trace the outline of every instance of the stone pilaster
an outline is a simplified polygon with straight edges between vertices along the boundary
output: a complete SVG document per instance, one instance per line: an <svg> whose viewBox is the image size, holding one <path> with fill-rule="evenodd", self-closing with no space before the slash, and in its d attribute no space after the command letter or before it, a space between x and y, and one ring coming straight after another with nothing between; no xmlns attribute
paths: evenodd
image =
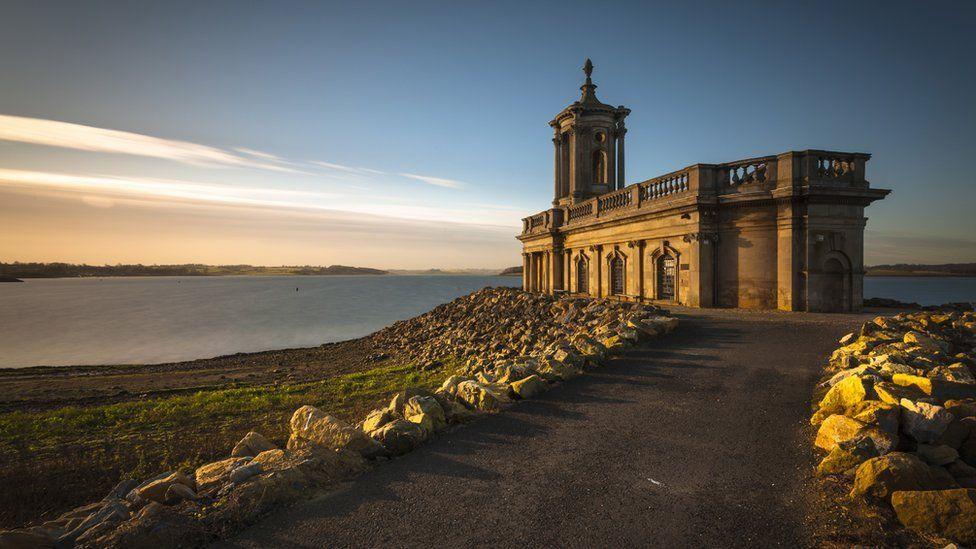
<svg viewBox="0 0 976 549"><path fill-rule="evenodd" d="M617 188L619 189L626 186L625 169L625 137L627 130L623 125L621 120L617 131L618 135L617 142Z"/></svg>

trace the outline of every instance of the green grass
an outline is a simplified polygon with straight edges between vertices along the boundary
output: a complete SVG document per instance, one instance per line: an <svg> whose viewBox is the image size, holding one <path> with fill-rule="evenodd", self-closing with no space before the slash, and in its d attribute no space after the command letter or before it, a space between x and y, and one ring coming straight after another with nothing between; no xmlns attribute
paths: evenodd
<svg viewBox="0 0 976 549"><path fill-rule="evenodd" d="M422 371L414 365L387 361L372 369L312 382L267 386L218 389L153 399L87 407L74 406L35 412L12 412L0 415L0 485L10 489L0 490L0 526L16 526L43 516L50 516L101 498L120 478L143 478L170 469L190 470L201 464L228 456L233 445L249 430L256 430L282 445L287 437L289 418L296 408L308 404L351 423L360 420L369 410L386 402L396 392L407 387L435 388L458 367L452 362L434 370Z"/></svg>

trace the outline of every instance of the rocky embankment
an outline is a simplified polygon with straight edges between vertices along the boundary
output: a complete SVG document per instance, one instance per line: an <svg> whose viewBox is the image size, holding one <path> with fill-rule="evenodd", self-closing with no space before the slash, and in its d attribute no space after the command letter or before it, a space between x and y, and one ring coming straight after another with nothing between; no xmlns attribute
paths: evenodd
<svg viewBox="0 0 976 549"><path fill-rule="evenodd" d="M850 498L864 498L883 506L890 506L902 525L939 543L946 541L976 545L976 361L976 312L922 312L877 318L864 324L859 331L845 336L830 358L828 376L820 388L826 390L810 421L818 429L814 445L827 453L817 468L820 475L841 475L851 481Z"/></svg>
<svg viewBox="0 0 976 549"><path fill-rule="evenodd" d="M589 299L557 299L504 288L484 289L374 334L371 341L379 353L396 353L415 357L421 364L460 357L466 360L462 370L447 378L436 392L410 387L394 395L388 406L372 411L358 424L348 424L327 414L327 403L310 403L297 409L290 419L290 435L285 448L278 448L260 433L248 432L224 459L184 471L168 471L145 480L124 480L100 501L69 511L57 519L28 529L0 532L0 547L164 547L197 545L228 533L273 508L306 495L314 488L323 488L418 447L442 430L483 414L499 412L514 401L532 398L556 383L584 374L588 369L599 367L610 354L670 332L678 322L656 307Z"/></svg>

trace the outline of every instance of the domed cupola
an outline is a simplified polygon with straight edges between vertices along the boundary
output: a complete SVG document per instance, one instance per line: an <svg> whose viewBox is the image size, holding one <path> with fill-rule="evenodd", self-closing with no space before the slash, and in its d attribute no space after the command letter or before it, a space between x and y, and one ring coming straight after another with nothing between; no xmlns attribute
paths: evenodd
<svg viewBox="0 0 976 549"><path fill-rule="evenodd" d="M549 124L554 129L555 167L555 180L554 205L569 204L624 187L624 138L626 131L623 120L631 111L623 106L615 107L601 102L596 96L596 86L592 81L593 63L587 58L583 68L586 79L581 88L581 98L563 109Z"/></svg>

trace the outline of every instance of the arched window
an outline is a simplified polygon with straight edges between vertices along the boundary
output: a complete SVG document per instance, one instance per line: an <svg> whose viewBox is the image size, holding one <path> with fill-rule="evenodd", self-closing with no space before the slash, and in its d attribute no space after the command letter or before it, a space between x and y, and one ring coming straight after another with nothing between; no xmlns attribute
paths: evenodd
<svg viewBox="0 0 976 549"><path fill-rule="evenodd" d="M675 278L676 272L675 259L670 254L666 253L657 259L657 298L663 300L675 300Z"/></svg>
<svg viewBox="0 0 976 549"><path fill-rule="evenodd" d="M619 256L615 256L610 261L610 291L611 295L620 295L625 293L625 277L624 260Z"/></svg>
<svg viewBox="0 0 976 549"><path fill-rule="evenodd" d="M576 275L577 281L577 293L588 293L588 263L583 257L579 257L577 263Z"/></svg>
<svg viewBox="0 0 976 549"><path fill-rule="evenodd" d="M596 150L593 155L593 184L607 184L607 163L606 152L602 150Z"/></svg>

